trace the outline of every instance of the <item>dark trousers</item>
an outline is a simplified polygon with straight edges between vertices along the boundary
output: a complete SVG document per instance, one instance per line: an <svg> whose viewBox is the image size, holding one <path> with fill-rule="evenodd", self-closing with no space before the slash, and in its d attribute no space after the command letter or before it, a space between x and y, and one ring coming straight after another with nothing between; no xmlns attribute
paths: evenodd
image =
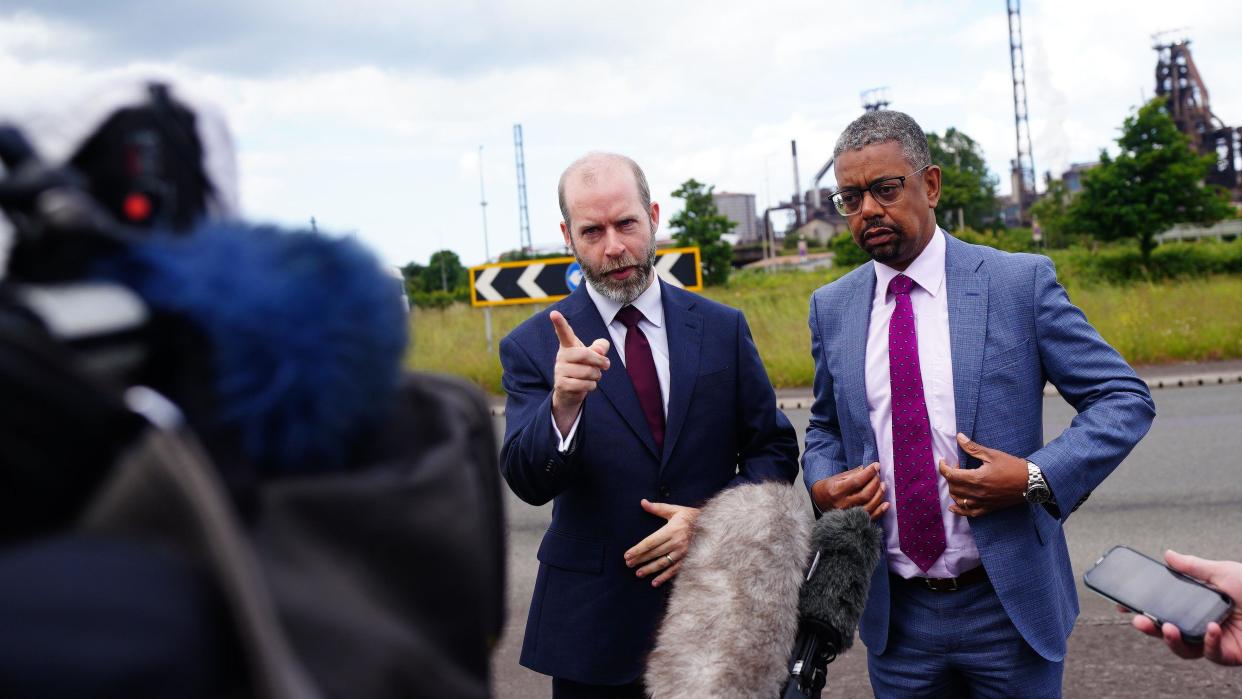
<svg viewBox="0 0 1242 699"><path fill-rule="evenodd" d="M641 679L629 684L617 686L590 685L554 677L552 681L552 699L647 699L645 687Z"/></svg>

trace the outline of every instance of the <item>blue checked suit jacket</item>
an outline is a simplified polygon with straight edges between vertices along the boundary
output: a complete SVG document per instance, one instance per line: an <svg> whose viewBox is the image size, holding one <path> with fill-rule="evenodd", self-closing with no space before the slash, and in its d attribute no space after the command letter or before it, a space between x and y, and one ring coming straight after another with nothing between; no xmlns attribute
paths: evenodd
<svg viewBox="0 0 1242 699"><path fill-rule="evenodd" d="M671 372L664 448L658 451L632 385L615 347L610 349L611 366L587 398L570 451L562 455L551 419L551 392L558 341L546 312L538 313L516 328L499 345L508 399L500 469L515 495L534 505L553 501L552 520L538 550L539 567L519 662L541 673L588 684L625 684L640 677L664 609L669 584L656 589L624 565L623 553L666 522L641 510L640 499L699 507L716 492L735 483L777 480L792 483L797 475L797 436L789 421L776 407L775 396L742 312L661 282ZM560 310L583 343L610 336L584 285L548 310Z"/></svg>
<svg viewBox="0 0 1242 699"><path fill-rule="evenodd" d="M971 519L971 529L984 566L1009 617L1032 648L1047 660L1061 661L1079 608L1062 525L1075 504L1101 483L1146 433L1156 413L1148 388L1121 356L1102 339L1057 281L1053 263L1044 256L1007 253L946 237L946 278L957 430L983 445L1025 458L1040 466L1061 509L1059 522L1043 506L1019 505ZM815 366L815 397L803 458L805 485L879 459L869 418L864 369L869 320L876 280L873 262L869 262L811 295L809 320ZM871 652L884 653L888 638L890 588L885 557L880 558L860 626L860 636ZM1050 381L1077 413L1069 428L1045 445L1042 428L1043 387ZM976 469L980 463L959 450L959 464Z"/></svg>

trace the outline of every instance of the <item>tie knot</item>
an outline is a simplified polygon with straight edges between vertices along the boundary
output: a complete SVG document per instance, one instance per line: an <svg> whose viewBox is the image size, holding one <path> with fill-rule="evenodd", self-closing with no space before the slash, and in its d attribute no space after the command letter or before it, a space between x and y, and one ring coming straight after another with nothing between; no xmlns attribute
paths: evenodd
<svg viewBox="0 0 1242 699"><path fill-rule="evenodd" d="M890 281L888 288L889 292L897 295L904 294L908 294L915 282L909 277L903 274L899 274Z"/></svg>
<svg viewBox="0 0 1242 699"><path fill-rule="evenodd" d="M616 317L629 329L636 327L640 320L644 319L644 315L635 307L631 305L625 305L618 313Z"/></svg>

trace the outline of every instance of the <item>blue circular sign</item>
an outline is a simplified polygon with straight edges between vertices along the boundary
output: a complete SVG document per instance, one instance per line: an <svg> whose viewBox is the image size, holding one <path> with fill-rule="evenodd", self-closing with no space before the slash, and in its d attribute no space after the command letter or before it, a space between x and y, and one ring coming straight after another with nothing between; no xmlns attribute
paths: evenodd
<svg viewBox="0 0 1242 699"><path fill-rule="evenodd" d="M579 263L576 260L567 267L565 275L565 281L568 288L572 293L581 283L583 278L583 273Z"/></svg>

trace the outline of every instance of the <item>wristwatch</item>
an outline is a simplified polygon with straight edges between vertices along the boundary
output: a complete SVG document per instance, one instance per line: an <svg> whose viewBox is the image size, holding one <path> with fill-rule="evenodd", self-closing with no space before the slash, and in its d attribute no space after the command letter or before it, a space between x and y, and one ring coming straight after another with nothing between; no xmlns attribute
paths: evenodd
<svg viewBox="0 0 1242 699"><path fill-rule="evenodd" d="M1043 504L1048 502L1052 499L1052 494L1039 466L1027 461L1028 478L1027 485L1024 496L1027 501L1033 504Z"/></svg>

